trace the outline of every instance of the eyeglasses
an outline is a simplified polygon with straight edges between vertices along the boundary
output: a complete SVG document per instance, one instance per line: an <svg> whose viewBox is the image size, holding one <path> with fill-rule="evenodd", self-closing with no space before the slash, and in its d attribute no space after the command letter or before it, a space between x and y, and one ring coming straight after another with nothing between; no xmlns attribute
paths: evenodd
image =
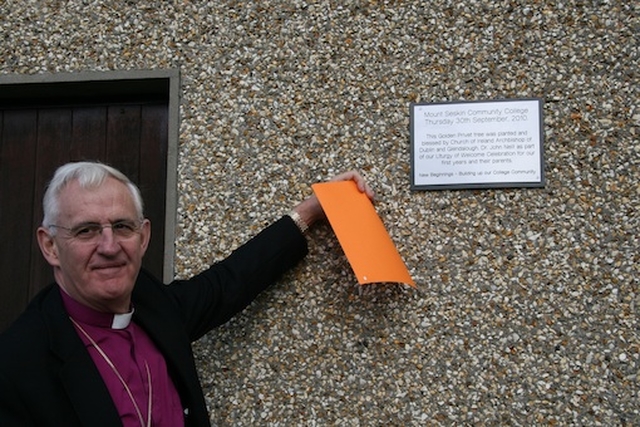
<svg viewBox="0 0 640 427"><path fill-rule="evenodd" d="M98 241L104 228L111 228L113 234L117 239L124 240L132 237L141 229L142 221L122 220L113 223L104 225L97 223L84 223L71 228L53 224L48 226L51 227L61 229L66 231L70 238L85 242L94 242Z"/></svg>

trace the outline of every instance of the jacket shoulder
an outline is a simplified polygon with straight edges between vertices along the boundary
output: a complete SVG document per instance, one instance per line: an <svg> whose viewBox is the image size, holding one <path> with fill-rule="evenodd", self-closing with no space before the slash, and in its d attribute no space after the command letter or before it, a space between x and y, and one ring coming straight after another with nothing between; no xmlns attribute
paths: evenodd
<svg viewBox="0 0 640 427"><path fill-rule="evenodd" d="M55 298L60 296L55 294L57 291L52 284L39 293L29 304L25 310L0 336L0 368L5 369L9 366L14 366L27 364L34 358L40 357L48 348L48 328L46 322L46 316L43 310L43 306L48 299Z"/></svg>

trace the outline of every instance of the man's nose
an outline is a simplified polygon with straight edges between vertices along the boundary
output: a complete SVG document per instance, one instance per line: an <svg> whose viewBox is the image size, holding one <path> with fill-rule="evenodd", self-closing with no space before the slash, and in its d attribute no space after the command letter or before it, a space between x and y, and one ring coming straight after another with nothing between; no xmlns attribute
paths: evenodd
<svg viewBox="0 0 640 427"><path fill-rule="evenodd" d="M99 237L98 246L101 252L110 253L117 252L120 248L119 244L111 226L104 226L101 230Z"/></svg>

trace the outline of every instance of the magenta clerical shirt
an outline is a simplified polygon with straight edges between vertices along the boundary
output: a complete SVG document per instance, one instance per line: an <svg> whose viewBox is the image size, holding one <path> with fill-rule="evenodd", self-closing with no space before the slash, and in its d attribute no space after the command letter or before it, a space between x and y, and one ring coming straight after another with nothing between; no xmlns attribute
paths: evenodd
<svg viewBox="0 0 640 427"><path fill-rule="evenodd" d="M152 426L184 426L183 411L178 393L168 373L164 357L141 327L131 321L133 312L120 315L98 312L77 302L60 289L66 311L77 324L76 329L105 383L123 423L124 427L140 427L141 423L138 413L128 393L114 370L81 330L85 331L102 350L111 361L122 378L127 384L137 404L145 425L148 421L149 377L151 381L152 409Z"/></svg>

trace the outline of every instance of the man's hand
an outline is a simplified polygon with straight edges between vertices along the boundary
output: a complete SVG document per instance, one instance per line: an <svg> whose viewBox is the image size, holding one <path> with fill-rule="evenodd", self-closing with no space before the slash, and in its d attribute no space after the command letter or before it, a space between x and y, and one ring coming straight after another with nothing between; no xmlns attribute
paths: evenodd
<svg viewBox="0 0 640 427"><path fill-rule="evenodd" d="M314 194L293 208L300 216L301 220L310 226L317 221L325 218L324 212L316 196ZM329 180L333 182L338 181L346 181L353 180L356 184L359 190L367 195L372 201L374 198L374 193L359 172L354 170L342 173Z"/></svg>
<svg viewBox="0 0 640 427"><path fill-rule="evenodd" d="M356 183L359 190L364 193L372 200L374 199L374 193L370 187L366 182L362 176L357 171L353 170L337 175L329 181L345 181L352 180Z"/></svg>

